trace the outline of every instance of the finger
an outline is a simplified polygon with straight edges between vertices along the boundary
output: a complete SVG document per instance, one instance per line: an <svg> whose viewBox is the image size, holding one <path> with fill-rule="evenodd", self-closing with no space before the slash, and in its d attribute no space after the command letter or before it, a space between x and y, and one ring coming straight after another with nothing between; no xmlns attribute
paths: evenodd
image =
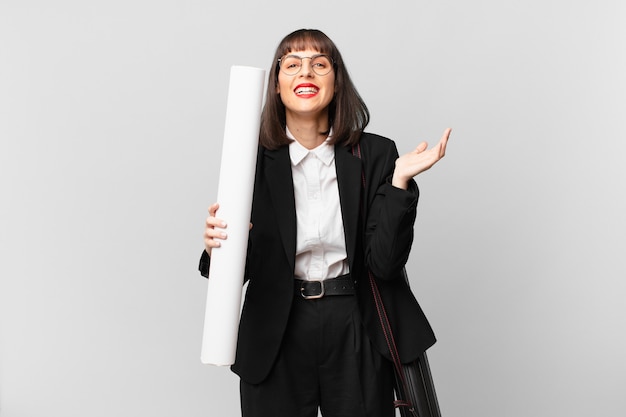
<svg viewBox="0 0 626 417"><path fill-rule="evenodd" d="M204 235L205 239L217 239L226 240L228 237L227 233L223 231L214 229L206 229Z"/></svg>
<svg viewBox="0 0 626 417"><path fill-rule="evenodd" d="M213 227L225 228L227 227L227 223L222 219L210 216L206 218L206 227L215 228Z"/></svg>
<svg viewBox="0 0 626 417"><path fill-rule="evenodd" d="M447 143L451 132L451 128L447 128L444 132L439 142L441 144L445 146Z"/></svg>
<svg viewBox="0 0 626 417"><path fill-rule="evenodd" d="M209 255L211 255L212 249L221 247L221 242L215 240L209 239L205 239L205 249Z"/></svg>
<svg viewBox="0 0 626 417"><path fill-rule="evenodd" d="M208 248L220 247L221 245L221 240L225 240L226 238L227 237L221 238L217 238L213 236L210 234L205 233L204 238L205 247Z"/></svg>
<svg viewBox="0 0 626 417"><path fill-rule="evenodd" d="M420 153L427 149L428 145L427 142L423 141L415 148L414 152L416 153Z"/></svg>
<svg viewBox="0 0 626 417"><path fill-rule="evenodd" d="M213 248L217 248L222 247L221 240L227 240L227 235L223 232L217 231L214 229L206 229L204 236L205 249L210 256Z"/></svg>
<svg viewBox="0 0 626 417"><path fill-rule="evenodd" d="M217 203L215 203L211 205L208 210L210 216L214 217L216 213L219 208L219 204Z"/></svg>
<svg viewBox="0 0 626 417"><path fill-rule="evenodd" d="M204 240L205 242L205 247L210 248L211 248L221 247L221 241L206 237Z"/></svg>
<svg viewBox="0 0 626 417"><path fill-rule="evenodd" d="M440 151L440 157L446 156L445 155L445 153L447 145L448 140L452 130L451 128L447 128L444 132L441 138L440 142L441 146Z"/></svg>

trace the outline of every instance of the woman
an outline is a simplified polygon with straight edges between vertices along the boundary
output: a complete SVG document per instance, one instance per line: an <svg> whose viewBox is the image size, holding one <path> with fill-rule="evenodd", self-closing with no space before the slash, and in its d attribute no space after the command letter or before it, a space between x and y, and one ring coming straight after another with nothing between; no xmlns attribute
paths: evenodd
<svg viewBox="0 0 626 417"><path fill-rule="evenodd" d="M395 145L390 139L363 132L369 120L368 110L352 83L340 54L333 42L319 30L298 30L285 37L278 46L270 72L266 102L262 116L245 279L249 281L240 324L236 359L232 369L241 377L241 402L243 417L316 417L319 407L325 417L341 416L376 417L393 416L393 371L375 312L368 282L368 270L375 276L388 307L402 360L410 361L435 342L435 337L419 306L402 278L402 271L410 252L418 193L413 177L429 168L444 156L450 129L446 130L440 142L429 150L424 142L413 151L399 158ZM207 277L211 251L227 238L226 221L217 217L218 203L209 208L204 234L205 248L200 264L201 273Z"/></svg>

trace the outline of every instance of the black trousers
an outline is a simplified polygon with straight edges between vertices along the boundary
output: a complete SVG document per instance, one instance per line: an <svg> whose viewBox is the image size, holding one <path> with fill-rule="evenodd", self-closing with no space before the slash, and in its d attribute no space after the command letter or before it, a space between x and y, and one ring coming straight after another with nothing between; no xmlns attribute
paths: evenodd
<svg viewBox="0 0 626 417"><path fill-rule="evenodd" d="M393 371L391 363L382 357L372 346L360 320L356 295L339 295L313 300L306 300L299 296L295 296L288 325L279 356L268 378L260 384L251 384L241 381L241 404L243 417L318 417L318 406L324 417L391 417L396 415L393 406Z"/></svg>

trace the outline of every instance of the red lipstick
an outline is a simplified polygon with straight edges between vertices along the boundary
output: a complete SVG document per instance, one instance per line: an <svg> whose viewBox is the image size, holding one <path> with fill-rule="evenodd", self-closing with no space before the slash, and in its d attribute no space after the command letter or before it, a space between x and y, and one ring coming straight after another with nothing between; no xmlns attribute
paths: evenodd
<svg viewBox="0 0 626 417"><path fill-rule="evenodd" d="M297 85L294 90L294 93L299 97L305 98L309 98L315 96L319 92L319 88L317 85L310 83L304 83Z"/></svg>

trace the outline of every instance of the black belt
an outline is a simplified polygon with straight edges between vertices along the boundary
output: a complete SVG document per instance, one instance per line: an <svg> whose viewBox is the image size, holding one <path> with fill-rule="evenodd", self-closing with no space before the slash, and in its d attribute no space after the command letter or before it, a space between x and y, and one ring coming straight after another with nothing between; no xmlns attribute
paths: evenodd
<svg viewBox="0 0 626 417"><path fill-rule="evenodd" d="M333 295L353 295L356 293L354 280L353 280L349 274L338 277L321 281L310 281L295 279L295 289L296 293L306 299L315 299Z"/></svg>

